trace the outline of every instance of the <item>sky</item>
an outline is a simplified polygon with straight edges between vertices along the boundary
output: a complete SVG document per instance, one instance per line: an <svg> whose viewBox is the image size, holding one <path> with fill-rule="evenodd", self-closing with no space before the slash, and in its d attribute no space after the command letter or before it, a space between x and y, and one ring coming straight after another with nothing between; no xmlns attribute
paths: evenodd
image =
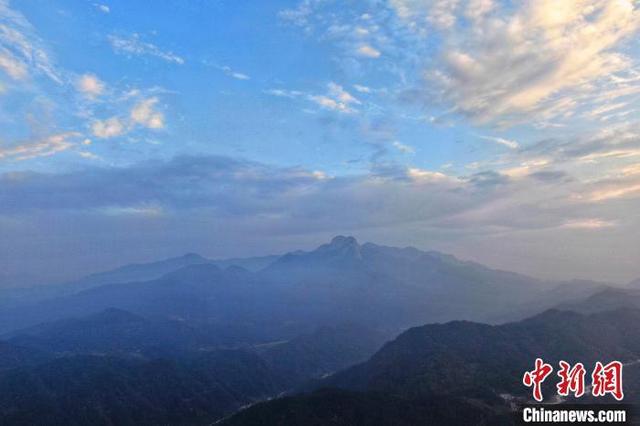
<svg viewBox="0 0 640 426"><path fill-rule="evenodd" d="M495 267L549 279L583 278L624 283L640 276L640 0L272 0L107 0L0 0L0 288L51 283L132 262L142 262L194 252L214 258L269 254L311 248L338 234L352 234L362 241L439 250Z"/></svg>

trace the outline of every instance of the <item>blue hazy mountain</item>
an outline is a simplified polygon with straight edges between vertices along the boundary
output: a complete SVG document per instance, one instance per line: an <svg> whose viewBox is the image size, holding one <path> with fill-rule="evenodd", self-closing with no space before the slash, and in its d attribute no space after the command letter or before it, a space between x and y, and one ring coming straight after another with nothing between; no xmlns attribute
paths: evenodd
<svg viewBox="0 0 640 426"><path fill-rule="evenodd" d="M153 356L224 347L238 347L254 340L252 336L244 335L240 329L223 329L204 323L188 323L183 321L161 318L151 320L120 309L111 308L104 311L84 317L76 318L67 318L48 323L41 324L9 334L5 338L9 343L21 347L60 355L69 354L106 354L128 356Z"/></svg>
<svg viewBox="0 0 640 426"><path fill-rule="evenodd" d="M156 278L95 285L20 307L0 309L1 344L0 361L6 366L0 374L0 417L17 424L32 424L36 414L45 413L50 424L69 424L79 417L93 424L209 424L246 406L296 390L329 387L335 390L291 397L257 405L229 419L230 424L321 424L334 417L336 424L378 424L372 412L391 423L400 414L404 422L467 424L471 419L499 425L509 413L501 393L521 398L526 392L517 378L538 355L551 362L559 357L585 362L614 357L626 361L640 359L640 339L636 331L640 310L622 310L583 314L580 306L596 303L609 309L621 307L617 301L633 301L631 289L620 290L596 282L550 282L487 267L437 252L358 243L354 238L340 236L314 250L292 252L249 269L233 261L221 265L199 257ZM552 310L523 321L501 325L484 323L564 304L576 312ZM139 274L159 268L156 263L151 267L120 267L111 277ZM606 296L615 302L601 304Z"/></svg>
<svg viewBox="0 0 640 426"><path fill-rule="evenodd" d="M243 258L236 258L212 260L195 253L189 253L182 256L146 263L129 264L112 270L92 274L73 281L57 284L40 285L35 287L0 289L0 306L13 306L19 304L28 304L57 297L67 296L85 290L103 285L153 280L190 265L211 264L224 268L232 266L238 266L253 271L259 271L280 257L275 255Z"/></svg>
<svg viewBox="0 0 640 426"><path fill-rule="evenodd" d="M332 386L354 390L377 390L402 395L461 395L484 394L497 396L501 394L527 395L528 389L513 377L520 377L538 356L553 365L562 360L572 363L580 361L589 366L599 360L635 361L640 358L640 331L636 326L640 321L640 309L619 309L613 311L585 314L567 311L551 310L522 321L496 326L465 321L426 325L408 330L384 346L368 361L339 373L323 382L320 386Z"/></svg>
<svg viewBox="0 0 640 426"><path fill-rule="evenodd" d="M257 355L244 351L221 350L194 355L192 358L143 360L105 356L78 356L58 358L32 367L17 368L0 373L0 423L7 425L155 425L161 424L182 425L208 424L246 405L276 395L285 388L279 379Z"/></svg>
<svg viewBox="0 0 640 426"><path fill-rule="evenodd" d="M0 424L40 424L55 425L78 424L208 424L249 404L270 398L312 379L318 379L366 359L379 348L386 339L384 335L367 327L347 324L337 327L324 327L314 332L294 339L255 346L242 345L234 350L216 346L216 333L199 324L181 325L146 319L120 310L111 309L85 318L65 320L40 325L20 332L7 343L0 343Z"/></svg>
<svg viewBox="0 0 640 426"><path fill-rule="evenodd" d="M420 424L509 424L512 414L506 397L527 400L529 393L518 380L538 356L553 364L561 359L589 364L597 360L617 359L630 363L631 371L626 387L628 394L639 388L633 362L640 358L640 333L635 325L640 321L640 310L618 310L589 315L551 310L526 320L498 326L464 321L427 325L410 329L383 346L368 360L328 376L332 353L347 353L350 347L364 347L376 337L361 338L368 330L361 327L328 328L285 342L278 342L251 349L195 351L176 357L157 358L67 354L25 362L20 366L0 371L0 417L9 424L167 424L210 424L246 406L250 407L222 422L227 425L309 425L336 424L341 425ZM251 405L274 397L315 377L316 381L304 387L322 390ZM129 324L140 319L125 312L110 311L101 316L104 321ZM99 323L100 315L86 319L86 323ZM304 369L308 370L292 383L291 378ZM60 322L54 328L58 334L63 326ZM46 334L47 326L41 326L41 336Z"/></svg>
<svg viewBox="0 0 640 426"><path fill-rule="evenodd" d="M286 397L255 405L223 421L223 425L301 426L329 424L359 426L370 425L471 424L477 425L514 424L515 417L511 405L512 401L527 402L532 394L521 382L522 373L531 369L537 356L554 365L563 360L591 365L596 361L619 360L629 365L625 389L630 402L637 402L637 392L640 388L640 373L637 361L640 357L640 309L624 309L588 315L555 310L549 310L530 319L498 326L464 321L427 325L410 329L385 345L367 361L318 382L308 388L311 392ZM555 380L544 384L546 396L555 395ZM613 402L611 397L597 402Z"/></svg>
<svg viewBox="0 0 640 426"><path fill-rule="evenodd" d="M559 305L558 309L569 310L584 313L592 313L608 311L621 308L640 309L640 288L628 288L606 287L588 296L575 299Z"/></svg>
<svg viewBox="0 0 640 426"><path fill-rule="evenodd" d="M369 243L361 245L352 237L340 236L312 251L288 253L267 264L262 270L252 271L237 265L222 268L197 256L188 256L177 262L162 262L145 266L129 266L107 274L111 277L131 277L167 268L185 262L190 264L155 279L100 285L64 296L52 298L32 305L0 308L0 333L73 316L87 316L113 307L143 316L208 322L221 327L238 327L256 335L256 339L266 341L288 339L301 333L308 333L320 326L352 322L395 330L425 323L460 319L491 321L508 319L525 311L519 307L535 307L535 313L576 297L574 292L558 291L568 284L542 281L515 273L491 269L476 263L463 261L442 253L421 251L414 248L394 248ZM576 284L571 287L580 292L589 292L594 285Z"/></svg>
<svg viewBox="0 0 640 426"><path fill-rule="evenodd" d="M357 392L338 389L323 389L313 393L291 396L257 404L237 414L218 423L222 426L402 426L431 425L464 426L474 425L485 426L513 425L513 415L503 409L499 410L479 401L451 397L441 398L436 397L407 399L394 395L374 392Z"/></svg>
<svg viewBox="0 0 640 426"><path fill-rule="evenodd" d="M210 263L213 262L199 255L191 253L182 256L149 263L133 264L127 265L108 271L92 274L74 281L58 284L52 284L26 288L14 288L1 291L4 301L0 306L21 303L28 303L73 294L83 290L102 285L135 281L145 281L159 278L168 273L190 265Z"/></svg>
<svg viewBox="0 0 640 426"><path fill-rule="evenodd" d="M0 372L18 367L31 366L44 362L53 358L53 356L47 352L31 348L28 348L4 341L0 341Z"/></svg>
<svg viewBox="0 0 640 426"><path fill-rule="evenodd" d="M194 353L232 348L244 350L258 354L290 388L312 378L318 378L365 360L394 335L365 326L354 324L342 324L332 327L326 326L291 339L257 344L251 343L260 340L238 328L233 329L218 327L210 323L165 319L149 319L121 310L112 308L86 317L64 319L35 326L6 335L4 346L0 346L0 352L7 361L5 366L18 366L29 362L27 355L47 354L48 358L34 357L34 361L71 355L105 355L139 359L144 358L151 359L159 357L179 358ZM13 354L15 362L9 363L9 354Z"/></svg>

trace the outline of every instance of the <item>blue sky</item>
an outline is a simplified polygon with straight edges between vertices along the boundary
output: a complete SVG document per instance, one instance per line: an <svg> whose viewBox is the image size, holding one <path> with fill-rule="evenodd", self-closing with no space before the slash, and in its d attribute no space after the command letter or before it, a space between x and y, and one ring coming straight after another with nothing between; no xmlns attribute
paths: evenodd
<svg viewBox="0 0 640 426"><path fill-rule="evenodd" d="M0 256L8 266L0 285L18 285L61 279L131 261L142 261L194 250L213 257L279 252L314 245L339 232L385 243L439 249L495 266L553 278L579 277L623 281L640 276L638 245L633 237L640 229L636 212L640 195L639 51L640 7L636 0L578 0L564 1L432 0L144 1L0 1L0 230L6 237L0 244Z"/></svg>

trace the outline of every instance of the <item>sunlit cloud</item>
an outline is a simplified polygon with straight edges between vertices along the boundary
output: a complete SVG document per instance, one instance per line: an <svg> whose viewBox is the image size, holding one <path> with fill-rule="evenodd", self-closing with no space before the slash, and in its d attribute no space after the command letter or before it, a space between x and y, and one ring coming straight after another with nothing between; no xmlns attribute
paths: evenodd
<svg viewBox="0 0 640 426"><path fill-rule="evenodd" d="M0 148L0 160L9 160L22 161L40 157L47 157L71 149L77 144L81 134L76 132L66 132L31 141L26 142L13 146Z"/></svg>
<svg viewBox="0 0 640 426"><path fill-rule="evenodd" d="M368 94L372 92L372 89L369 87L357 84L353 85L353 88L360 93L364 93Z"/></svg>
<svg viewBox="0 0 640 426"><path fill-rule="evenodd" d="M109 12L111 11L109 6L104 4L102 4L94 3L94 7L101 12L107 14L111 13Z"/></svg>
<svg viewBox="0 0 640 426"><path fill-rule="evenodd" d="M332 82L327 85L328 91L326 95L310 95L308 99L325 109L336 111L342 113L353 113L357 111L355 106L360 105L362 101L360 101L341 86L333 82Z"/></svg>
<svg viewBox="0 0 640 426"><path fill-rule="evenodd" d="M452 179L446 175L446 174L418 168L409 168L407 171L409 177L416 181L423 182L440 182Z"/></svg>
<svg viewBox="0 0 640 426"><path fill-rule="evenodd" d="M163 113L156 110L155 108L159 100L160 99L154 97L143 100L136 104L131 111L130 116L132 123L137 124L152 129L160 129L164 128L164 117Z"/></svg>
<svg viewBox="0 0 640 426"><path fill-rule="evenodd" d="M96 76L92 74L84 74L77 79L76 85L77 89L82 93L88 97L93 98L99 96L103 94L105 89L105 84Z"/></svg>
<svg viewBox="0 0 640 426"><path fill-rule="evenodd" d="M0 52L0 68L8 75L12 78L16 80L21 80L27 77L28 73L26 64L25 64L13 56L8 50L3 48Z"/></svg>
<svg viewBox="0 0 640 426"><path fill-rule="evenodd" d="M111 216L141 216L150 218L162 216L164 212L161 206L147 205L140 205L138 206L113 206L105 207L98 210L102 213Z"/></svg>
<svg viewBox="0 0 640 426"><path fill-rule="evenodd" d="M616 222L601 219L593 218L585 219L571 220L562 225L563 228L575 229L598 230L596 229L608 228L616 226Z"/></svg>
<svg viewBox="0 0 640 426"><path fill-rule="evenodd" d="M498 137L484 136L480 136L480 138L486 140L494 142L500 145L502 145L511 149L516 149L520 146L519 145L516 141Z"/></svg>
<svg viewBox="0 0 640 426"><path fill-rule="evenodd" d="M132 56L152 56L164 60L164 61L181 65L185 63L185 60L181 57L170 51L164 50L149 42L144 41L139 34L134 33L133 35L127 36L109 35L108 39L112 47L116 53Z"/></svg>
<svg viewBox="0 0 640 426"><path fill-rule="evenodd" d="M145 128L155 130L159 130L165 128L165 123L164 114L156 109L159 100L156 96L151 98L143 99L134 104L127 118L116 116L103 120L96 120L92 123L91 128L93 135L99 138L106 139L121 136L138 128Z"/></svg>
<svg viewBox="0 0 640 426"><path fill-rule="evenodd" d="M373 58L373 59L378 58L381 56L381 52L375 48L369 45L363 45L359 47L358 47L356 51L358 55L362 57Z"/></svg>
<svg viewBox="0 0 640 426"><path fill-rule="evenodd" d="M305 93L301 91L296 90L276 89L267 89L269 90L265 90L265 93L273 96L293 99L301 96L305 95Z"/></svg>
<svg viewBox="0 0 640 426"><path fill-rule="evenodd" d="M537 159L533 159L526 161L515 167L500 170L500 174L501 173L512 178L520 178L525 177L541 169L542 169L550 164L550 160L543 158L539 158Z"/></svg>
<svg viewBox="0 0 640 426"><path fill-rule="evenodd" d="M640 196L640 183L630 183L628 184L615 185L606 188L594 191L588 195L587 200L591 202L600 202L620 198Z"/></svg>
<svg viewBox="0 0 640 426"><path fill-rule="evenodd" d="M119 117L113 117L105 120L97 120L93 122L91 128L93 135L99 138L112 138L124 134L126 130L126 126Z"/></svg>
<svg viewBox="0 0 640 426"><path fill-rule="evenodd" d="M224 66L220 67L217 67L221 70L228 76L234 78L238 80L249 80L252 78L248 75L234 70L230 67L228 66Z"/></svg>
<svg viewBox="0 0 640 426"><path fill-rule="evenodd" d="M15 80L21 80L33 75L43 74L60 85L63 81L44 46L44 42L38 37L29 21L19 12L11 8L7 0L0 0L0 69Z"/></svg>
<svg viewBox="0 0 640 426"><path fill-rule="evenodd" d="M606 159L614 159L612 158L621 159L635 157L640 156L640 148L638 149L621 149L590 153L590 154L580 157L579 161L580 160L586 162L597 162L597 160Z"/></svg>
<svg viewBox="0 0 640 426"><path fill-rule="evenodd" d="M395 148L399 151L406 154L411 154L415 153L415 149L412 147L408 145L402 144L402 143L398 141L394 141L392 144L394 148Z"/></svg>
<svg viewBox="0 0 640 426"><path fill-rule="evenodd" d="M640 26L640 12L632 0L608 1L599 0L543 1L525 1L512 7L500 6L492 2L444 0L428 2L415 0L390 0L400 19L410 26L421 28L420 22L429 22L435 25L444 39L440 62L426 71L427 80L438 90L443 100L454 105L457 111L481 123L513 124L530 117L545 120L570 117L578 108L585 107L608 109L596 104L605 99L609 104L616 99L637 91L638 82L631 78L635 65L634 60L620 52L620 44L636 34ZM464 19L474 20L470 26Z"/></svg>
<svg viewBox="0 0 640 426"><path fill-rule="evenodd" d="M621 172L624 176L635 175L640 174L640 163L638 163L622 168Z"/></svg>

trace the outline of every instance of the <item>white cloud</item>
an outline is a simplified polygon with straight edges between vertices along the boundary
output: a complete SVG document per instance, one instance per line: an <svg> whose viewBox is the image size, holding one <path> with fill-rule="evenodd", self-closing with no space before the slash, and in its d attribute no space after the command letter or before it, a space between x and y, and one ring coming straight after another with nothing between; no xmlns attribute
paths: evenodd
<svg viewBox="0 0 640 426"><path fill-rule="evenodd" d="M165 128L165 121L164 114L156 109L159 100L156 96L137 101L132 107L127 118L115 116L104 120L97 120L93 122L91 128L93 135L99 138L106 139L124 135L140 127L153 130L159 130Z"/></svg>
<svg viewBox="0 0 640 426"><path fill-rule="evenodd" d="M232 69L231 67L227 66L223 66L221 67L217 67L221 70L228 76L239 80L250 80L250 76L244 73L238 72Z"/></svg>
<svg viewBox="0 0 640 426"><path fill-rule="evenodd" d="M611 159L615 158L620 159L627 158L636 157L640 156L640 149L614 149L612 150L608 150L591 153L583 156L579 158L579 161L594 163L596 163L600 160L605 159Z"/></svg>
<svg viewBox="0 0 640 426"><path fill-rule="evenodd" d="M396 40L387 32L385 26L389 23L387 7L380 15L367 12L372 8L383 10L383 5L368 0L360 2L350 2L345 9L341 3L334 0L300 0L296 8L281 11L279 16L282 21L302 28L305 34L309 36L317 36L321 42L332 42L341 50L341 63L346 67L357 66L359 61L369 59L374 59L382 57L384 52L393 53Z"/></svg>
<svg viewBox="0 0 640 426"><path fill-rule="evenodd" d="M426 70L427 80L439 93L443 101L452 104L457 112L464 114L479 122L503 125L514 124L534 118L542 122L554 119L567 119L584 107L591 109L637 92L640 81L633 78L637 64L622 52L621 44L640 30L640 9L634 0L567 0L560 2L553 0L529 0L509 5L497 5L490 1L475 0L463 2L455 0L389 0L400 19L406 26L417 29L424 28L425 21L432 23L442 40L440 62Z"/></svg>
<svg viewBox="0 0 640 426"><path fill-rule="evenodd" d="M357 84L354 84L353 87L355 90L361 93L365 93L368 94L372 92L371 88L369 88L369 87Z"/></svg>
<svg viewBox="0 0 640 426"><path fill-rule="evenodd" d="M0 48L0 69L1 69L14 80L21 80L27 77L28 73L26 64L18 59L13 55L8 50L4 48Z"/></svg>
<svg viewBox="0 0 640 426"><path fill-rule="evenodd" d="M78 154L80 156L83 158L91 160L99 160L100 158L99 156L93 153L86 151L79 151Z"/></svg>
<svg viewBox="0 0 640 426"><path fill-rule="evenodd" d="M588 219L583 219L571 220L562 225L563 228L578 229L594 230L616 226L616 222L601 219L593 218Z"/></svg>
<svg viewBox="0 0 640 426"><path fill-rule="evenodd" d="M182 65L186 62L183 58L170 51L166 51L151 43L142 40L139 34L134 33L134 34L128 37L123 37L114 35L110 35L108 39L112 47L116 53L140 56L151 56L159 58L165 61Z"/></svg>
<svg viewBox="0 0 640 426"><path fill-rule="evenodd" d="M99 96L104 92L105 88L105 84L96 76L92 74L84 74L79 77L76 83L76 87L78 91L79 91L88 97L93 98Z"/></svg>
<svg viewBox="0 0 640 426"><path fill-rule="evenodd" d="M493 0L469 0L464 11L464 16L472 21L476 21L481 19L488 13L496 6Z"/></svg>
<svg viewBox="0 0 640 426"><path fill-rule="evenodd" d="M381 56L381 52L373 47L369 45L362 45L358 47L357 51L356 51L358 55L362 57L373 58L373 59L378 58Z"/></svg>
<svg viewBox="0 0 640 426"><path fill-rule="evenodd" d="M343 87L333 82L328 83L329 92L330 96L340 102L347 104L347 105L352 104L358 104L362 103L343 88Z"/></svg>
<svg viewBox="0 0 640 426"><path fill-rule="evenodd" d="M270 89L265 91L265 93L274 96L278 97L291 98L291 99L299 97L305 94L303 93L305 92L295 90L277 89Z"/></svg>
<svg viewBox="0 0 640 426"><path fill-rule="evenodd" d="M398 141L394 141L392 144L397 150L403 153L407 154L411 154L415 153L415 151L413 147L403 144L402 143Z"/></svg>
<svg viewBox="0 0 640 426"><path fill-rule="evenodd" d="M7 0L0 0L0 69L16 80L22 80L33 74L43 74L57 83L63 83L44 47L44 43L36 34L32 26L22 14L10 8Z"/></svg>
<svg viewBox="0 0 640 426"><path fill-rule="evenodd" d="M44 157L53 155L57 153L65 151L75 146L77 140L81 135L76 132L66 132L49 136L45 138L34 141L30 141L16 146L4 148L0 148L0 160L7 159L12 159L18 161L22 161L38 157Z"/></svg>
<svg viewBox="0 0 640 426"><path fill-rule="evenodd" d="M154 109L159 100L155 97L153 98L145 99L136 104L131 111L130 117L133 123L143 126L150 129L160 129L164 128L164 114Z"/></svg>
<svg viewBox="0 0 640 426"><path fill-rule="evenodd" d="M142 205L138 206L129 206L125 207L117 206L100 209L104 214L109 215L117 216L124 215L128 215L150 217L162 216L164 214L164 210L160 206L150 205Z"/></svg>
<svg viewBox="0 0 640 426"><path fill-rule="evenodd" d="M511 149L516 149L520 146L519 145L516 141L498 137L484 136L480 136L481 139L488 140L507 147Z"/></svg>
<svg viewBox="0 0 640 426"><path fill-rule="evenodd" d="M610 185L602 189L599 189L589 194L586 200L590 202L601 202L613 199L623 198L637 196L640 192L640 183L636 182L629 182L631 183L626 183L614 185Z"/></svg>
<svg viewBox="0 0 640 426"><path fill-rule="evenodd" d="M326 0L303 0L294 8L282 10L278 15L280 19L291 23L298 26L304 27L308 25L310 16L312 15L317 6L324 2Z"/></svg>
<svg viewBox="0 0 640 426"><path fill-rule="evenodd" d="M308 99L314 102L323 108L343 113L353 113L357 111L354 107L356 105L361 105L360 101L348 92L341 86L333 82L328 84L328 93L325 95L310 95Z"/></svg>
<svg viewBox="0 0 640 426"><path fill-rule="evenodd" d="M534 173L542 170L551 164L551 160L544 158L536 158L525 161L514 167L505 168L500 170L500 173L515 179L527 177Z"/></svg>
<svg viewBox="0 0 640 426"><path fill-rule="evenodd" d="M407 171L408 176L414 180L418 182L434 182L455 181L455 179L448 176L440 172L436 172L428 170L417 168L409 168Z"/></svg>
<svg viewBox="0 0 640 426"><path fill-rule="evenodd" d="M102 4L94 3L94 5L96 8L98 10L103 13L108 14L110 13L110 8L108 5Z"/></svg>
<svg viewBox="0 0 640 426"><path fill-rule="evenodd" d="M636 163L625 167L620 171L623 176L627 176L636 175L640 174L640 163Z"/></svg>
<svg viewBox="0 0 640 426"><path fill-rule="evenodd" d="M416 32L425 33L429 27L444 29L452 27L457 22L456 11L460 0L432 0L428 1L422 0L388 0L391 6L410 29Z"/></svg>
<svg viewBox="0 0 640 426"><path fill-rule="evenodd" d="M125 125L119 117L114 117L104 120L98 120L92 123L92 131L94 135L99 138L110 138L114 137L119 136L125 133L126 129Z"/></svg>

